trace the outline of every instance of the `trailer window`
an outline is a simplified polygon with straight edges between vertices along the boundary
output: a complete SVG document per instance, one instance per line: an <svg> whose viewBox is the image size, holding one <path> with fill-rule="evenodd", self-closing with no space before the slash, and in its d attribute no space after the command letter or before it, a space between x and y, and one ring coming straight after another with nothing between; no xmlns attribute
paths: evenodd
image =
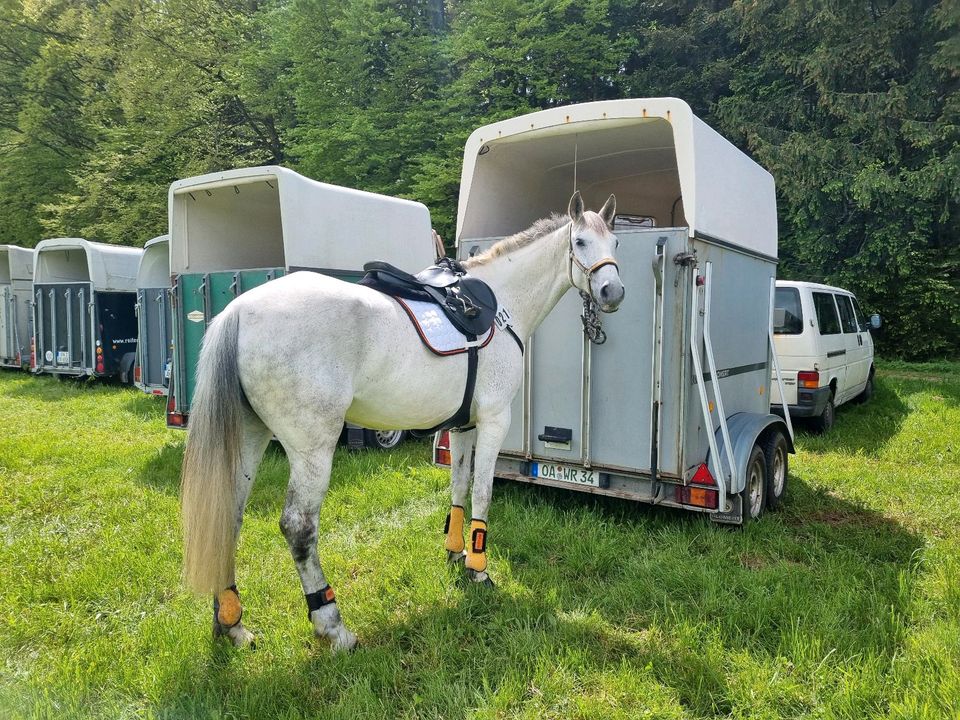
<svg viewBox="0 0 960 720"><path fill-rule="evenodd" d="M841 332L840 327L840 323L833 295L829 293L823 293L813 292L813 298L819 329L820 335L838 334Z"/></svg>
<svg viewBox="0 0 960 720"><path fill-rule="evenodd" d="M777 288L775 292L774 333L779 334L801 334L803 330L803 317L799 292L796 288Z"/></svg>
<svg viewBox="0 0 960 720"><path fill-rule="evenodd" d="M857 322L854 313L852 305L849 297L844 295L837 295L836 298L840 313L843 330L844 333L856 333L859 331Z"/></svg>

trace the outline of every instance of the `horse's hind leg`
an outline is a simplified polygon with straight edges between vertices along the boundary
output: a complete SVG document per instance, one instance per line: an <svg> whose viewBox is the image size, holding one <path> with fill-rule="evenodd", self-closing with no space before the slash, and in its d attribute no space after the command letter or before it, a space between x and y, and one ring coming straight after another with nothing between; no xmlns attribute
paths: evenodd
<svg viewBox="0 0 960 720"><path fill-rule="evenodd" d="M463 536L464 524L464 511L472 473L474 446L477 434L475 429L464 432L450 432L451 468L451 508L446 520L445 531L446 535L445 546L448 562L462 562L466 556Z"/></svg>
<svg viewBox="0 0 960 720"><path fill-rule="evenodd" d="M308 615L318 636L329 640L334 651L352 649L357 643L357 637L345 627L338 609L334 594L327 581L321 568L317 552L317 543L319 512L328 489L333 455L340 430L339 426L321 432L308 452L288 450L291 469L290 481L285 505L279 524L286 539L299 574L308 608Z"/></svg>
<svg viewBox="0 0 960 720"><path fill-rule="evenodd" d="M237 494L236 527L236 535L239 536L244 510L263 454L273 435L251 409L245 407L242 418L240 461L237 471L236 484ZM253 645L254 635L242 624L242 609L234 577L232 584L214 597L213 633L215 637L228 636L235 646Z"/></svg>

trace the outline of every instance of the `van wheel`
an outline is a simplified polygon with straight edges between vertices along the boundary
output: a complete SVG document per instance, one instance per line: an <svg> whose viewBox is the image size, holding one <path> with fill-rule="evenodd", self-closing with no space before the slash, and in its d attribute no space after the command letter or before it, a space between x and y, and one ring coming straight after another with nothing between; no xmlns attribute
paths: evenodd
<svg viewBox="0 0 960 720"><path fill-rule="evenodd" d="M743 525L745 526L758 519L762 514L766 505L767 483L767 463L763 451L758 445L754 445L747 465L745 485L740 493Z"/></svg>
<svg viewBox="0 0 960 720"><path fill-rule="evenodd" d="M862 392L857 396L856 401L858 403L866 403L871 399L874 393L874 387L873 372L871 372L869 376Z"/></svg>
<svg viewBox="0 0 960 720"><path fill-rule="evenodd" d="M786 438L780 431L774 430L769 435L764 445L764 453L766 465L766 502L768 509L777 510L782 504L786 488L788 471L788 450Z"/></svg>
<svg viewBox="0 0 960 720"><path fill-rule="evenodd" d="M402 430L374 430L364 429L364 438L365 444L369 447L377 448L385 450L393 449L405 439L406 432Z"/></svg>
<svg viewBox="0 0 960 720"><path fill-rule="evenodd" d="M833 396L831 394L820 416L813 419L813 427L818 434L824 434L830 430L834 423L835 411Z"/></svg>

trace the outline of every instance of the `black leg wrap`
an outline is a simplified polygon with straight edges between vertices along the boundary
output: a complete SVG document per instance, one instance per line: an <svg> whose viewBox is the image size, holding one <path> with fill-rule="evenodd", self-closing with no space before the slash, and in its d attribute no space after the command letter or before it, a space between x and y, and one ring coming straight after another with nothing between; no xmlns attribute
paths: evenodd
<svg viewBox="0 0 960 720"><path fill-rule="evenodd" d="M323 588L313 593L305 594L305 598L308 608L308 619L314 610L315 611L326 605L336 602L335 595L331 587L328 585Z"/></svg>

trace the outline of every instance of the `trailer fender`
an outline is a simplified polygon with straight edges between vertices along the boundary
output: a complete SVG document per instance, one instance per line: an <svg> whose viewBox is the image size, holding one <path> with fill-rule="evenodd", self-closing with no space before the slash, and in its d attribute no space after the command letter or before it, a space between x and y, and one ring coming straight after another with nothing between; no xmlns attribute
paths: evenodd
<svg viewBox="0 0 960 720"><path fill-rule="evenodd" d="M787 440L789 452L794 453L794 446L785 422L781 417L771 414L750 413L742 412L730 416L726 421L733 448L733 453L736 470L729 492L734 495L744 489L747 465L753 447L762 434L770 428L775 426ZM717 446L723 468L727 467L726 453L722 433L718 428L716 432ZM715 478L722 476L714 458L709 458L708 465Z"/></svg>

